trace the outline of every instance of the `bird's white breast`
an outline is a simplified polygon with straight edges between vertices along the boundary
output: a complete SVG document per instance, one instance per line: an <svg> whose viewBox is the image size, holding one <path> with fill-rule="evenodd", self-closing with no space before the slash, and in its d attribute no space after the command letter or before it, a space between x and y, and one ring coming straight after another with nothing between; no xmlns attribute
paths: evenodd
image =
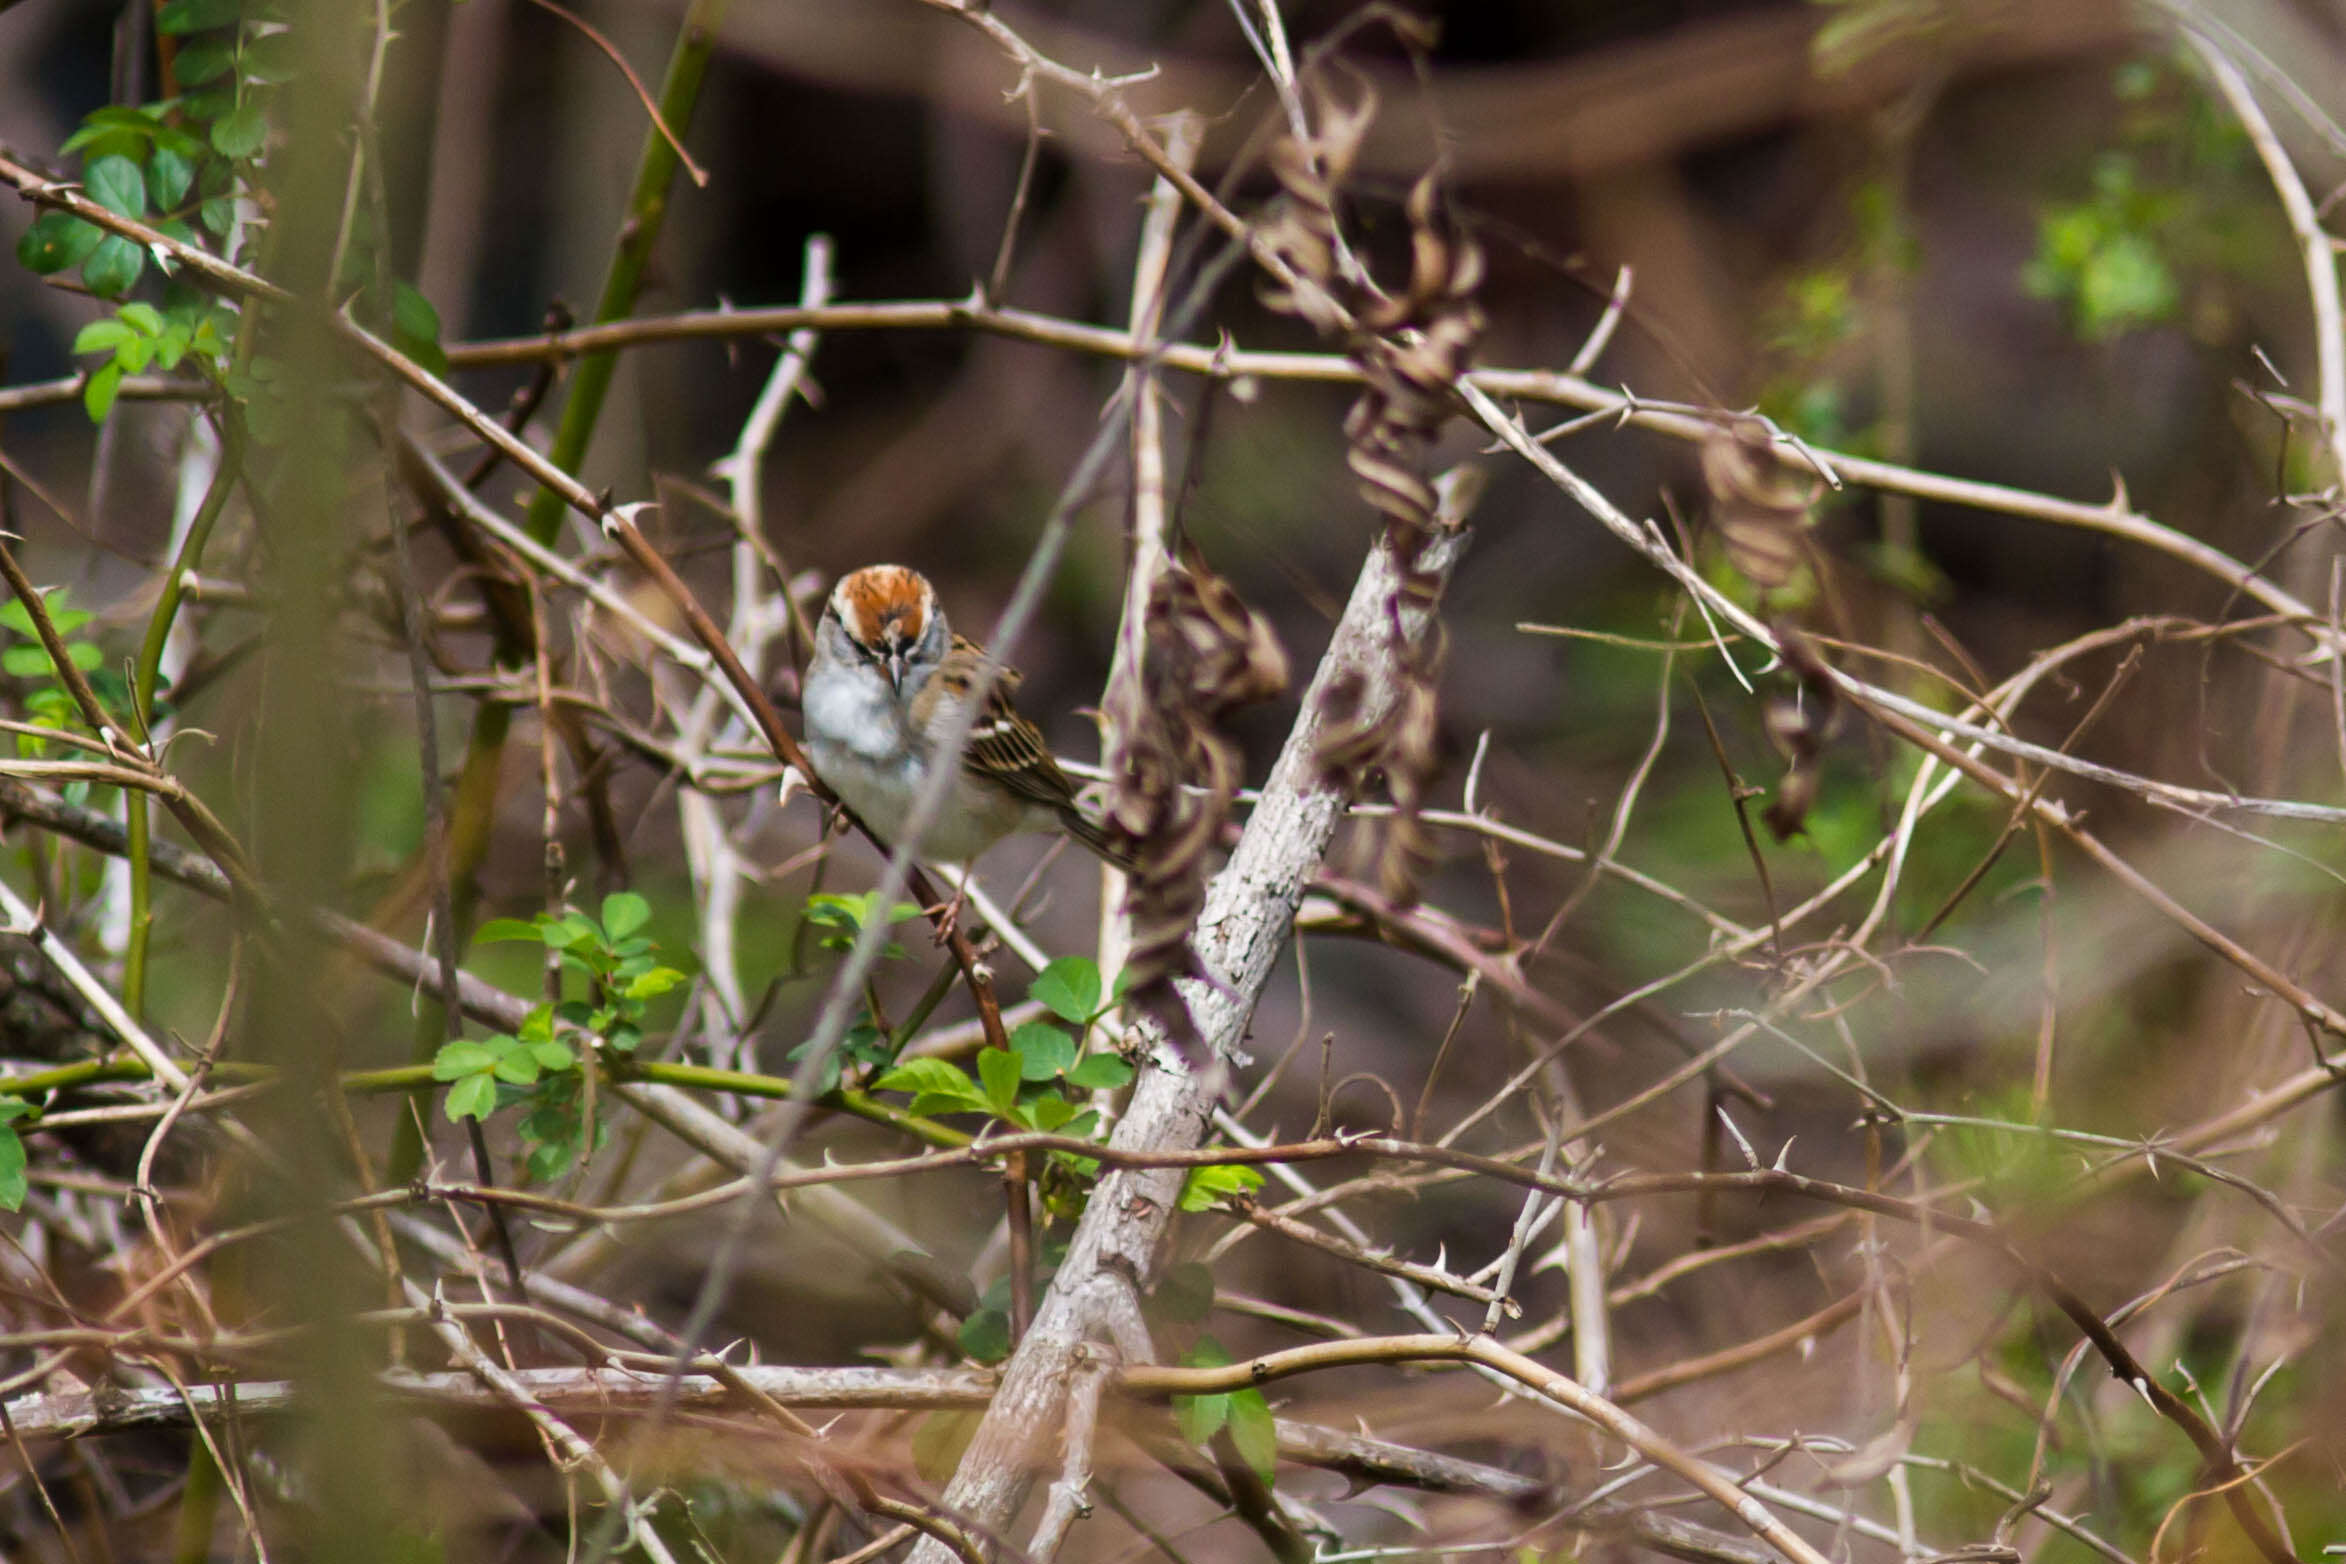
<svg viewBox="0 0 2346 1564"><path fill-rule="evenodd" d="M929 769L925 736L911 733L884 679L866 669L831 669L810 673L802 695L806 755L820 779L877 835L892 844L898 841ZM1004 794L983 790L958 773L921 846L924 859L968 862L1011 831L1031 828L1024 805Z"/></svg>

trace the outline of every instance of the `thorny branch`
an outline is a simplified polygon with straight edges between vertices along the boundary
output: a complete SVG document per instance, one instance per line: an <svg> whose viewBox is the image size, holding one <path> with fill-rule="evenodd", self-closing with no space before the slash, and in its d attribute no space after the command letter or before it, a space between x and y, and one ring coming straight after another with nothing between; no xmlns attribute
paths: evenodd
<svg viewBox="0 0 2346 1564"><path fill-rule="evenodd" d="M1342 1511L1215 1439L1217 1468L1167 1436L1167 1399L1241 1397L1275 1383L1311 1416L1270 1418L1265 1460L1478 1500L1475 1546L1545 1549L1581 1533L1680 1558L1820 1564L1820 1536L1902 1548L1908 1556L2014 1559L2037 1527L2120 1561L2132 1556L2077 1518L2086 1492L2035 1486L2054 1450L2124 1412L2068 1386L2090 1351L2192 1461L2175 1527L2220 1507L2268 1561L2296 1557L2282 1495L2300 1449L2252 1415L2282 1368L2316 1359L2302 1297L2335 1269L2336 1195L2292 1145L2346 1069L2319 940L2287 942L2159 853L2093 788L2336 879L2325 844L2346 812L2284 771L2229 790L2110 762L2080 737L2116 724L2118 677L2057 744L2022 719L2030 692L2188 640L2262 659L2273 690L2337 694L2338 622L2259 564L2112 500L2086 505L1809 444L1764 418L1655 399L1589 377L1631 319L1626 266L1569 371L1480 368L1482 247L1429 176L1397 205L1411 263L1405 283L1380 289L1346 230L1347 171L1374 104L1329 92L1324 62L1299 68L1269 0L1235 7L1274 78L1279 206L1207 188L1195 150L1142 108L1143 79L1108 80L1055 61L1020 25L982 5L929 0L1000 50L1024 96L1071 94L1115 131L1158 182L1141 291L1161 301L1185 215L1262 275L1265 301L1326 332L1338 351L1260 352L1166 323L1144 307L1128 329L1003 304L1036 198L1041 135L1022 162L991 285L963 302L834 303L813 256L797 306L702 310L458 346L431 372L349 314L325 323L353 360L415 392L446 422L397 432L392 481L484 541L430 593L391 571L397 599L367 629L413 653L417 699L560 708L617 737L683 798L705 855L732 789L765 786L772 767L734 737L804 770L762 653L802 605L758 480L817 331L988 334L1129 365L1143 562L1128 585L1106 777L1112 825L1142 864L1133 886L1130 1026L1111 1039L1146 1063L1106 1140L993 1128L921 1100L898 1101L865 1074L816 1093L888 935L866 927L792 1077L756 1069L757 1000L731 977L740 896L711 889L700 911L707 956L724 964L709 1040L738 1027L741 1055L715 1064L597 1050L585 1062L623 1147L596 1159L594 1186L505 1187L428 1168L409 1184L371 1183L353 1106L429 1112L428 1066L336 1073L320 1107L351 1129L350 1184L323 1202L385 1274L393 1302L352 1322L386 1347L374 1379L405 1408L518 1416L656 1555L657 1469L636 1458L666 1441L757 1428L784 1473L772 1490L809 1493L837 1517L903 1522L916 1557L1049 1559L1125 1506L1155 1462L1281 1551L1347 1542ZM224 1048L243 1020L232 978L200 1050L125 1006L60 844L142 859L246 927L267 924L241 853L203 796L214 785L116 716L43 609L40 585L0 546L0 569L86 734L9 720L0 813L29 848L6 882L7 1146L29 1146L25 1237L1 1258L7 1429L47 1526L61 1449L191 1427L226 1468L252 1546L266 1547L251 1433L294 1410L300 1388L276 1376L305 1329L232 1308L234 1267L285 1229L245 1218L237 1182L281 1175L232 1115L289 1089ZM1431 804L1443 774L1437 692L1444 685L1437 613L1464 547L1469 498L1427 476L1442 426L1460 409L1651 567L1695 613L1658 645L1659 718L1612 818L1577 835L1561 809ZM2145 616L2016 659L1998 684L1950 640L1948 657L1758 611L1555 453L1566 434L1611 428L1700 445L1729 562L1766 598L1789 589L1807 555L1808 514L1831 491L1867 489L2085 530L2186 565L2262 617ZM1986 1006L1943 1005L1933 968L2000 959L1976 930L1946 932L1984 898L2004 844L2024 823L2042 842L2039 891L2090 877L2140 900L2162 960L2182 939L2243 985L2261 1035L2302 1028L2314 1056L2230 1076L2140 1135L2084 1133L2047 1120L2072 1103L2048 1039L2027 1111L1936 1113L1906 1063L1955 1024L1994 1033ZM1342 443L1383 528L1266 786L1243 786L1247 752L1230 719L1284 674L1274 617L1172 534L1167 434L1184 416L1174 375L1214 397L1281 384L1360 388ZM539 455L521 417L492 419L448 377L520 363L797 333L722 472L733 514L729 624L701 609L677 512L657 547L637 520L652 513L588 490ZM1412 1137L1317 1129L1302 1140L1213 1107L1289 943L1367 937L1466 984L1438 1013L1478 1039L1477 993L1522 1058L1449 1100L1429 1083ZM1799 687L1775 701L1794 766L1769 818L1792 836L1836 787L1829 719L1837 710L1911 757L1881 779L1879 817L1837 870L1757 917L1686 864L1655 869L1644 834L1682 667L1727 662ZM1960 1374L2040 1421L2039 1453L2026 1478L1974 1472L1904 1445L1729 1433L1695 1444L1665 1430L1713 1426L1710 1395L1798 1360L1899 1373L1900 1441L1909 1397L1927 1403ZM777 1368L708 1349L731 1282L769 1205L857 1258L907 1324L899 1367ZM944 1366L986 1310L958 1254L913 1218L928 1195L1007 1166L1083 1171L1082 1211L1035 1320L1001 1370ZM2335 242L2227 31L2173 6L2280 199L2313 308L2313 423L2343 465ZM1328 1338L1170 1366L1184 1336L1160 1314L1173 1259L1376 1281L1418 1322L1384 1333L1300 1287L1207 1305L1249 1323ZM685 692L650 705L614 689L612 658L564 656L541 626L529 687L471 665L462 639L499 611L499 579L577 608L576 642L622 631ZM2128 1200L2175 1199L2243 1218L2120 1308L2069 1237ZM517 1033L532 1006L471 972L442 943L318 910L304 928L400 987ZM296 307L259 274L0 155L0 179L257 311ZM597 1289L618 1257L680 1220L730 1223L681 1332ZM1560 1453L1543 1478L1447 1455L1430 1407L1465 1376L1505 1382L1529 1448ZM1736 1328L1577 1381L1532 1356L1570 1347L1601 1367L1624 1341L1585 1339L1668 1297L1733 1296ZM2258 1277L2262 1299L2240 1337L2230 1406L2202 1395L2183 1364L2192 1289ZM1693 941L1665 971L1593 970L1564 937L1617 916L1616 890ZM1984 794L2001 823L1927 922L1901 910L1940 827ZM453 448L505 461L595 526L551 546L517 528ZM520 1298L486 1298L456 1210L483 1208L533 1224ZM985 932L948 921L956 969L975 1000L959 1054L1012 1052ZM1913 1493L1932 1480L1978 1485L2007 1507L1985 1539L1931 1550ZM1480 1226L1402 1242L1405 1211L1502 1188L1539 1196L1495 1247ZM2075 1344L2041 1410L1986 1346L2009 1313ZM1834 1164L1840 1146L1761 1138L1788 1081L1822 1117L1858 1115L1863 1171ZM903 1455L902 1413L975 1423L941 1498ZM93 787L160 798L198 849L136 842ZM1383 843L1374 887L1318 867L1346 814ZM1278 1200L1184 1201L1190 1173L1272 1169ZM1728 1167L1691 1165L1659 1123L1684 1106L1711 1113ZM1039 602L1092 458L1046 529L1008 624ZM203 412L221 393L188 378L134 375L119 394ZM1557 1118L1525 1139L1523 1091L1544 1070L1603 1088L1553 1100ZM111 1293L66 1281L52 1257L80 1249L119 1257ZM1315 1109L1338 1126L1379 1098L1357 1075L1323 1085ZM1413 1365L1418 1391L1348 1404L1331 1386ZM1885 1346L1843 1327L1894 1295L1909 1339ZM82 377L0 389L0 415L80 394ZM230 576L178 582L196 611L252 602ZM1933 1313L1930 1285L1988 1297L1990 1322ZM1308 1080L1319 1015L1305 986L1291 1081ZM1439 870L1460 841L1486 856L1474 895ZM1951 1179L1937 1158L1969 1135L1999 1149ZM363 1008L322 983L318 1026L339 1031ZM870 1548L810 1524L789 1556ZM107 1160L107 1126L145 1137L135 1172ZM1771 1256L1797 1256L1807 1288L1761 1289ZM1566 1202L1573 1245L1527 1261ZM1507 403L1587 415L1537 433ZM943 905L908 861L882 883ZM2045 921L2044 1037L2053 1020L2052 919ZM1021 1503L1052 1481L1039 1521L1019 1543ZM545 747L545 808L558 824L557 751ZM1571 1269L1569 1308L1546 1292L1542 1270ZM1189 1249L1180 1209L1222 1235ZM1346 994L1328 1007L1330 1035L1361 1008ZM1487 1333L1540 1299L1521 1335ZM1444 1335L1446 1297L1477 1305Z"/></svg>

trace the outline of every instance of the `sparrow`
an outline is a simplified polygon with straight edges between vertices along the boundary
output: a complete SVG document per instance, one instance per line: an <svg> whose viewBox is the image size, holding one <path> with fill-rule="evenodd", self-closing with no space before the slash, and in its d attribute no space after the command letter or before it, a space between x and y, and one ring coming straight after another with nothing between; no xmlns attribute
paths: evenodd
<svg viewBox="0 0 2346 1564"><path fill-rule="evenodd" d="M941 739L981 686L990 661L978 644L952 632L927 578L904 566L874 564L839 580L822 614L802 690L804 750L816 774L879 838L895 846L924 782L942 755ZM959 758L956 777L919 847L924 858L967 864L1008 834L1061 832L1112 864L1129 869L1130 861L1077 806L1074 785L1054 760L1035 725L1017 711L1012 700L1021 676L998 666Z"/></svg>

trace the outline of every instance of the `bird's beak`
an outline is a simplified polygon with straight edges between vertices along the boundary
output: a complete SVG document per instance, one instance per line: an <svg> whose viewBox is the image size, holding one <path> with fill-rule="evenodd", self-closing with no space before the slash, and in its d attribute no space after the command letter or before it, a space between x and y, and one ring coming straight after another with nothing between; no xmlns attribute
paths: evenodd
<svg viewBox="0 0 2346 1564"><path fill-rule="evenodd" d="M906 667L907 653L902 647L889 651L886 661L886 667L892 690L900 695Z"/></svg>

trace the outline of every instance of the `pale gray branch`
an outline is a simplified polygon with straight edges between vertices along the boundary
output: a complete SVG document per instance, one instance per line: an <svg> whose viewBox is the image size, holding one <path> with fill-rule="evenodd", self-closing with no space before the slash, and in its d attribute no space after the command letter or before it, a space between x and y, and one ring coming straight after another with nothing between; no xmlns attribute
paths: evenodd
<svg viewBox="0 0 2346 1564"><path fill-rule="evenodd" d="M1365 675L1364 714L1372 719L1393 703L1397 678L1387 616L1400 577L1393 554L1381 543L1372 550L1262 796L1229 862L1210 886L1193 943L1215 983L1183 986L1191 1017L1214 1062L1195 1072L1154 1065L1144 1070L1112 1143L1127 1150L1195 1146L1203 1141L1220 1063L1241 1044L1251 1013L1290 935L1296 910L1345 810L1347 799L1318 780L1314 755L1321 723L1319 697L1333 679L1348 671ZM944 1497L944 1508L981 1533L1005 1531L1023 1505L1065 1419L1079 1350L1099 1337L1149 1278L1184 1177L1179 1169L1120 1169L1107 1174L1093 1193L1069 1251ZM1438 538L1419 556L1417 570L1444 584L1467 546L1461 531ZM912 1554L912 1564L955 1564L941 1544L925 1538ZM1432 615L1423 608L1404 612L1403 632L1414 640L1426 634ZM1167 1053L1164 1037L1146 1038L1153 1055Z"/></svg>

